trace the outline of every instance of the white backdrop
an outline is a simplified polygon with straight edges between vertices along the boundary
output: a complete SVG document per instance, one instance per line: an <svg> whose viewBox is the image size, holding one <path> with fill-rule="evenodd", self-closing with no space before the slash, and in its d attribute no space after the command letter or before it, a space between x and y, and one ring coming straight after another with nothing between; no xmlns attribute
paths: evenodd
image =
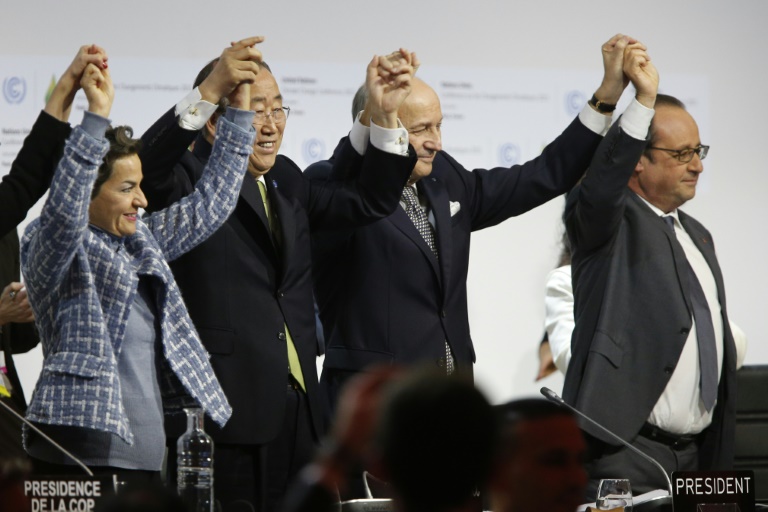
<svg viewBox="0 0 768 512"><path fill-rule="evenodd" d="M617 31L632 34L645 42L661 74L662 90L685 100L700 125L703 143L712 145L696 199L685 207L712 231L727 284L729 313L750 337L747 364L768 363L768 349L762 339L761 316L765 313L768 278L758 271L766 246L762 222L768 212L762 196L768 182L762 167L768 105L763 93L766 74L763 55L768 36L762 25L768 17L768 4L762 0L736 2L696 1L635 3L591 0L583 2L493 1L413 1L407 4L363 0L274 2L231 0L222 6L195 1L135 2L121 6L90 0L68 2L4 0L0 26L0 174L5 172L42 104L49 84L67 65L79 45L95 42L107 48L117 89L113 120L134 126L139 133L183 95L199 68L232 40L258 33L269 37L261 48L278 78L282 92L293 109L282 149L301 166L329 154L350 123L349 103L371 55L403 46L418 52L423 64L419 74L436 88L443 102L445 147L467 167L496 165L534 156L573 116L572 106L586 99L598 85L601 74L600 45ZM543 328L542 279L557 260L561 200L556 200L535 211L474 235L469 282L471 326L477 352L476 379L495 401L536 393L536 348ZM17 358L28 395L39 371L40 355L38 351ZM543 383L559 390L563 378L553 375ZM202 25L216 19L217 26Z"/></svg>

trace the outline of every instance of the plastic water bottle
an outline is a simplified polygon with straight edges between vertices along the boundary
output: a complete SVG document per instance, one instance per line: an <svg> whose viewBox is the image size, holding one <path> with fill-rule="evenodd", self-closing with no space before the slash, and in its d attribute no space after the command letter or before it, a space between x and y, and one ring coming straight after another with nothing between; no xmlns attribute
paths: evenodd
<svg viewBox="0 0 768 512"><path fill-rule="evenodd" d="M187 431L177 440L177 490L179 495L187 505L189 511L200 512L213 512L214 508L213 485L213 454L214 448L212 438L206 434L203 428L203 411L199 408L184 408L187 415Z"/></svg>

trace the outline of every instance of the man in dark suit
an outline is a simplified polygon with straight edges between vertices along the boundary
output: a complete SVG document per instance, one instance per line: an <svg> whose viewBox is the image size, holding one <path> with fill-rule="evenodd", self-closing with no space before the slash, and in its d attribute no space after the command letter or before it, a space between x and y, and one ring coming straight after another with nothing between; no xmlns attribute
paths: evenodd
<svg viewBox="0 0 768 512"><path fill-rule="evenodd" d="M10 172L5 176L0 184L0 293L0 390L0 400L21 414L26 410L26 402L13 359L13 354L27 352L36 346L39 341L34 324L34 317L19 272L19 241L16 227L26 217L29 210L47 191L62 152L65 141L71 130L68 120L74 96L80 88L80 78L87 64L93 63L102 68L108 67L106 51L96 45L80 47L73 61L57 82L43 110L38 117L11 166ZM0 458L27 457L21 442L21 423L5 411L0 411Z"/></svg>
<svg viewBox="0 0 768 512"><path fill-rule="evenodd" d="M400 208L384 220L344 233L319 234L315 241L316 295L326 336L326 354L321 383L333 405L343 382L351 375L373 364L422 363L471 372L475 357L468 320L466 285L471 232L492 226L542 204L570 189L584 172L611 118L598 110L605 104L615 104L624 88L621 66L623 48L630 39L619 34L603 46L605 76L591 106L586 106L577 119L534 160L515 167L468 171L441 148L442 115L438 96L431 87L417 79L399 114L419 158L404 193ZM355 129L334 153L337 172L352 168L363 153ZM331 179L340 175L323 172L320 165L305 171L314 179Z"/></svg>
<svg viewBox="0 0 768 512"><path fill-rule="evenodd" d="M566 201L565 223L573 248L573 277L575 296L575 328L572 339L572 355L564 385L564 399L659 461L666 470L729 469L733 459L736 351L727 315L723 279L708 230L678 208L693 197L708 147L701 145L697 124L677 99L657 94L658 75L642 48L630 47L625 56L625 71L637 90L636 100L599 147L585 179ZM590 489L593 494L599 479L613 477L629 478L635 494L668 485L658 470L588 425ZM655 110L647 144L646 137L655 100Z"/></svg>
<svg viewBox="0 0 768 512"><path fill-rule="evenodd" d="M252 109L256 111L254 151L235 212L217 233L171 265L192 318L211 357L212 366L233 408L233 415L224 428L206 425L215 442L215 495L226 511L250 504L263 511L276 510L289 480L311 457L322 431L316 364L317 346L313 305L309 230L357 225L386 216L397 206L398 196L415 160L408 156L407 134L403 131L398 155L379 149L372 130L370 156L360 163L359 179L332 185L310 184L293 162L278 153L288 116L277 83L253 45L261 40L253 38L232 45L200 78L197 98L188 97L151 127L142 139L147 143L142 155L145 179L142 185L152 211L191 192L209 155L214 124L210 119L200 133L183 128L206 108L216 109L215 105L239 80L252 80ZM404 66L386 81L379 78L379 58L368 65L368 85L377 91L373 121L377 130L397 132L397 108L410 89L410 66ZM182 430L169 424L170 448ZM258 72L252 79L243 76L248 73ZM194 150L186 149L194 141Z"/></svg>

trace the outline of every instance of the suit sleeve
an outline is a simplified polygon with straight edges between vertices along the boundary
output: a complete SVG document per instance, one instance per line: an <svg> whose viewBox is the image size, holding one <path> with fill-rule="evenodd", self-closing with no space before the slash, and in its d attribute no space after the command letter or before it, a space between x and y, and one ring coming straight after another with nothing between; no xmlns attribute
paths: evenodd
<svg viewBox="0 0 768 512"><path fill-rule="evenodd" d="M151 212L157 211L167 207L192 192L196 179L188 175L179 163L197 136L198 132L180 127L173 107L153 124L141 137L142 147L139 154L142 164L143 177L142 188L147 198L148 204L147 210Z"/></svg>
<svg viewBox="0 0 768 512"><path fill-rule="evenodd" d="M105 139L95 139L79 126L74 129L65 146L64 155L60 161L51 184L51 189L40 216L28 226L23 239L21 255L22 267L29 288L36 288L35 293L41 296L47 291L54 289L63 278L75 256L88 228L90 196L99 167L109 148L109 142Z"/></svg>
<svg viewBox="0 0 768 512"><path fill-rule="evenodd" d="M363 157L350 155L355 152L348 142L339 158L334 158L334 167L329 174L334 177L345 176L343 180L335 179L325 182L308 180L310 221L312 229L338 229L359 227L388 216L398 207L403 188L416 162L416 154L411 150L406 157L382 151L370 144Z"/></svg>
<svg viewBox="0 0 768 512"><path fill-rule="evenodd" d="M328 181L348 179L353 179L358 176L362 166L363 158L353 147L348 137L343 137L334 150L333 157L329 160L316 162L311 165L304 171L304 175L311 180L316 181Z"/></svg>
<svg viewBox="0 0 768 512"><path fill-rule="evenodd" d="M16 158L11 165L11 170L0 183L0 237L4 236L25 218L29 209L44 195L50 185L54 171L62 153L64 143L71 130L69 124L60 121L43 111L39 115Z"/></svg>
<svg viewBox="0 0 768 512"><path fill-rule="evenodd" d="M624 212L627 184L646 145L646 141L633 138L621 129L619 121L613 125L595 153L588 172L582 183L569 194L564 215L567 232L575 250L589 252L602 246L612 238L617 230Z"/></svg>
<svg viewBox="0 0 768 512"><path fill-rule="evenodd" d="M248 163L248 158L252 151L254 132L245 130L221 116L217 128L217 134L212 153L201 178L197 183L193 193L172 204L168 207L149 216L145 221L163 250L168 261L174 260L206 239L220 228L234 210Z"/></svg>
<svg viewBox="0 0 768 512"><path fill-rule="evenodd" d="M509 218L526 212L570 190L578 181L586 170L595 150L602 139L600 135L587 128L579 119L575 119L554 141L547 145L539 156L521 165L474 170L470 173L448 155L442 154L447 158L463 181L466 188L465 195L471 214L473 231L495 225Z"/></svg>

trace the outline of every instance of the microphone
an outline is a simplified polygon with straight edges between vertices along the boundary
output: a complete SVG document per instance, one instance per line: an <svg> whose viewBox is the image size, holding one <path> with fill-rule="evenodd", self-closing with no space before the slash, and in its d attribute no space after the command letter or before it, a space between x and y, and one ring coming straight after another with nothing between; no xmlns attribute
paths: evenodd
<svg viewBox="0 0 768 512"><path fill-rule="evenodd" d="M557 393L546 387L542 387L540 391L545 398L557 404L565 407L579 416L583 418L610 436L618 441L623 445L653 464L659 469L664 476L668 484L669 497L673 496L673 485L666 471L659 462L632 445L602 425L564 401Z"/></svg>
<svg viewBox="0 0 768 512"><path fill-rule="evenodd" d="M58 450L72 460L85 471L88 476L94 477L94 475L90 469L80 460L44 433L33 424L0 399L0 405L18 419L34 431Z"/></svg>

